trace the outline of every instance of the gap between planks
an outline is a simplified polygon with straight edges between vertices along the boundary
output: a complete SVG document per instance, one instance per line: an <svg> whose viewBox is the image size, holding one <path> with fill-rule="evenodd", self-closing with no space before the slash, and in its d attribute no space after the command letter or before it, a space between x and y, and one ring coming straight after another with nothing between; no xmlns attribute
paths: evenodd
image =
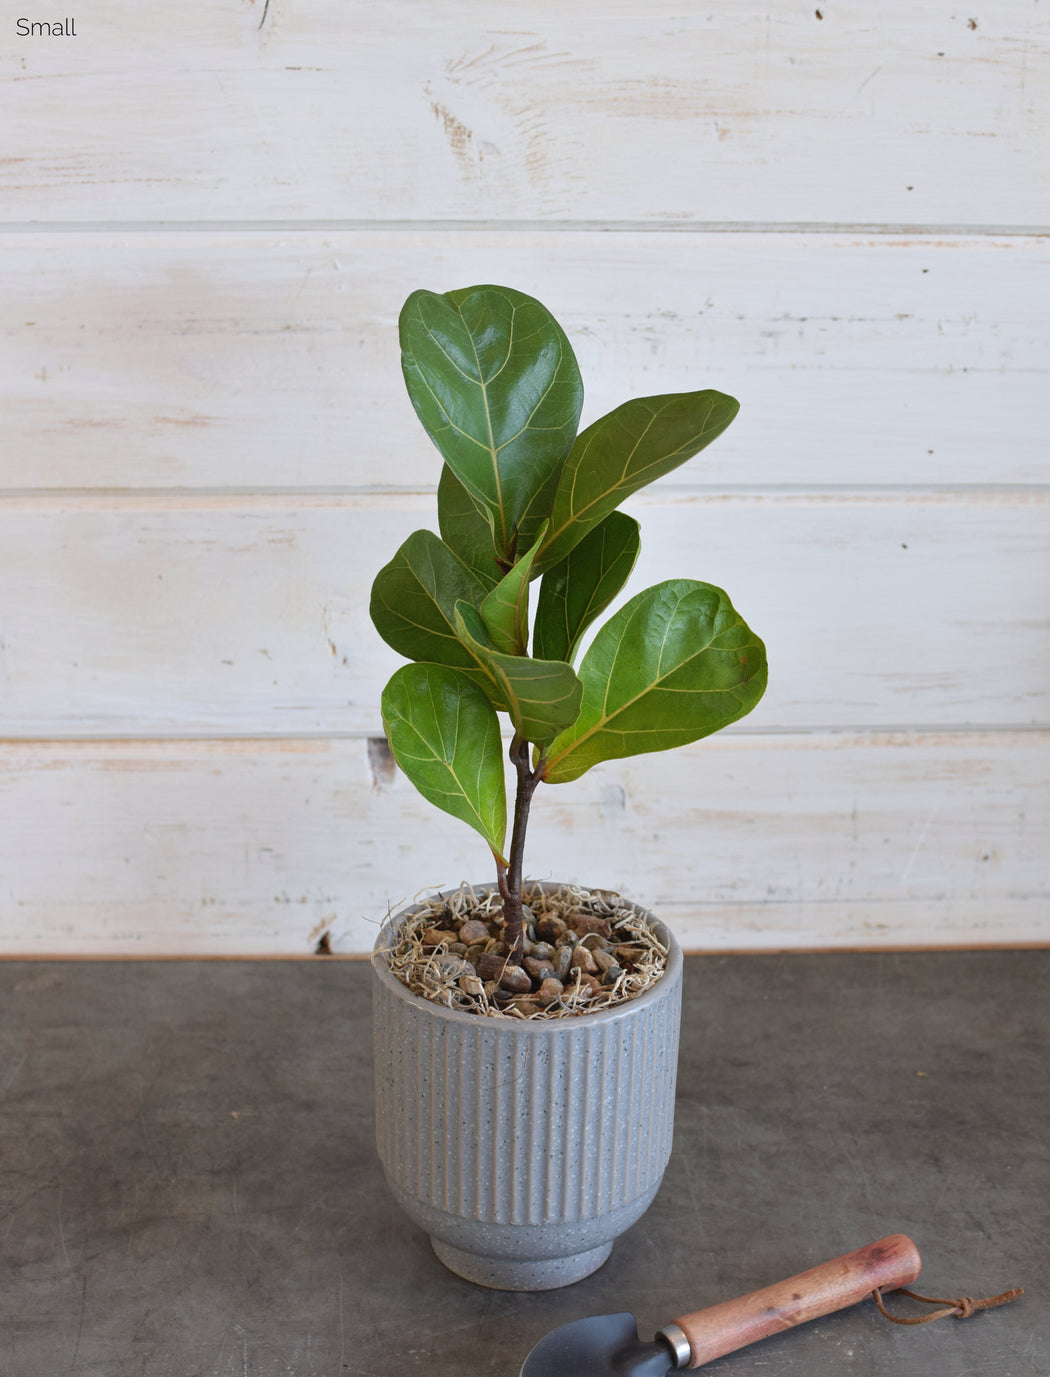
<svg viewBox="0 0 1050 1377"><path fill-rule="evenodd" d="M1050 940L1036 941L1023 940L1015 942L928 944L853 944L830 946L683 947L684 956L706 958L739 957L780 958L858 954L876 955L943 954L1001 951L1050 950ZM65 954L16 952L0 954L0 963L75 964L118 962L159 963L211 962L300 963L320 960L339 963L358 963L371 961L371 953L172 953L168 952L74 953Z"/></svg>
<svg viewBox="0 0 1050 1377"><path fill-rule="evenodd" d="M461 233L465 232L522 234L551 233L663 234L818 235L862 235L879 237L962 238L1028 237L1039 238L1050 235L1050 225L976 224L941 222L796 222L641 220L517 220L331 219L167 220L150 221L133 220L23 221L0 223L0 234L67 233L71 234L256 233Z"/></svg>
<svg viewBox="0 0 1050 1377"><path fill-rule="evenodd" d="M714 736L690 744L707 752L734 749L750 749L770 739L780 749L828 749L946 744L958 739L1000 745L1031 744L1032 738L1050 733L1050 724L1036 723L1003 726L992 723L963 724L947 728L942 724L933 723L871 727L865 726L792 727L731 725ZM0 751L90 751L111 748L147 748L152 751L177 753L187 748L272 751L277 752L378 739L378 733L366 729L342 732L325 731L269 734L217 732L209 734L198 731L160 735L107 733L98 735L66 734L0 736Z"/></svg>
<svg viewBox="0 0 1050 1377"><path fill-rule="evenodd" d="M283 510L290 506L306 509L371 509L432 510L435 488L301 488L285 487L149 488L94 488L0 489L0 511L99 510ZM781 506L862 505L912 505L917 501L936 505L1042 503L1050 501L1050 484L912 485L702 485L666 484L631 495L630 504L641 507L680 505L777 505Z"/></svg>

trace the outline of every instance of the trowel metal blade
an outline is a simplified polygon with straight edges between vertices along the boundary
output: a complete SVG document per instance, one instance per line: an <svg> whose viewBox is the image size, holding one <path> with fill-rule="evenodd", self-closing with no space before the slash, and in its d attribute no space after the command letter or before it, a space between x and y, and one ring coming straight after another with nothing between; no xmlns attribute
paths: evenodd
<svg viewBox="0 0 1050 1377"><path fill-rule="evenodd" d="M530 1352L521 1369L520 1377L664 1377L675 1367L670 1347L660 1339L647 1343L640 1340L634 1314L621 1313L582 1319L568 1323L541 1339Z"/></svg>

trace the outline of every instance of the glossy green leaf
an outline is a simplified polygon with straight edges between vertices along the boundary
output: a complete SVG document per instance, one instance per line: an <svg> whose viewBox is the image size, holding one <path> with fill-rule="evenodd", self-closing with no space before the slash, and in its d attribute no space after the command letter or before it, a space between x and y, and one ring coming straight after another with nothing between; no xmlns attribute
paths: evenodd
<svg viewBox="0 0 1050 1377"><path fill-rule="evenodd" d="M587 533L634 492L676 468L721 435L740 409L736 399L712 390L632 399L594 423L579 435L561 471L551 513L551 525L536 566L542 573L562 559Z"/></svg>
<svg viewBox="0 0 1050 1377"><path fill-rule="evenodd" d="M528 635L529 582L534 561L544 535L544 525L535 544L486 597L480 608L480 613L494 648L506 654L521 656L526 654Z"/></svg>
<svg viewBox="0 0 1050 1377"><path fill-rule="evenodd" d="M634 566L640 547L639 523L623 513L613 511L578 543L564 559L550 569L542 578L537 604L533 640L533 652L537 657L572 661L582 635L622 589Z"/></svg>
<svg viewBox="0 0 1050 1377"><path fill-rule="evenodd" d="M760 700L766 684L765 647L737 614L723 590L692 580L671 580L636 595L600 629L578 669L585 693L577 721L550 745L544 779L553 783L573 780L600 761L680 746L708 735L746 715Z"/></svg>
<svg viewBox="0 0 1050 1377"><path fill-rule="evenodd" d="M491 528L485 517L477 509L464 488L448 465L444 463L437 490L438 524L442 539L487 587L495 586L505 572L496 562Z"/></svg>
<svg viewBox="0 0 1050 1377"><path fill-rule="evenodd" d="M530 547L550 509L561 466L575 438L583 394L578 365L565 334L549 311L535 299L509 288L483 285L441 294L418 290L407 299L400 318L403 373L417 416L474 503L491 523L495 555L509 566L520 551Z"/></svg>
<svg viewBox="0 0 1050 1377"><path fill-rule="evenodd" d="M425 663L404 665L393 675L382 695L382 716L391 751L406 776L427 800L479 831L501 862L506 830L506 801L502 744L497 714L485 693L461 673L441 665Z"/></svg>
<svg viewBox="0 0 1050 1377"><path fill-rule="evenodd" d="M565 663L504 654L492 646L479 612L465 603L456 606L456 628L460 638L488 668L496 681L499 694L510 716L515 732L523 739L543 745L565 730L575 719L580 709L582 686L572 668Z"/></svg>
<svg viewBox="0 0 1050 1377"><path fill-rule="evenodd" d="M418 530L408 537L390 562L379 571L373 583L370 606L371 619L384 640L394 649L411 660L434 662L461 671L492 694L497 692L491 673L459 639L455 625L455 607L458 600L480 607L486 595L486 587L432 531Z"/></svg>

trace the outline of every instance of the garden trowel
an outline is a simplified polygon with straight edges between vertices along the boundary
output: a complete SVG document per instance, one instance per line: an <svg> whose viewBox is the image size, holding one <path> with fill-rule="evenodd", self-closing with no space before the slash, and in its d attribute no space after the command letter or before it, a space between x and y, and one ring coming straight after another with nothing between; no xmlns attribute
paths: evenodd
<svg viewBox="0 0 1050 1377"><path fill-rule="evenodd" d="M854 1304L871 1295L875 1289L890 1290L910 1284L919 1276L921 1261L915 1244L905 1235L895 1234L785 1280L731 1301L682 1316L659 1331L651 1343L640 1340L634 1316L626 1312L574 1321L545 1336L532 1350L521 1368L521 1377L663 1377L677 1369L695 1368L768 1336Z"/></svg>

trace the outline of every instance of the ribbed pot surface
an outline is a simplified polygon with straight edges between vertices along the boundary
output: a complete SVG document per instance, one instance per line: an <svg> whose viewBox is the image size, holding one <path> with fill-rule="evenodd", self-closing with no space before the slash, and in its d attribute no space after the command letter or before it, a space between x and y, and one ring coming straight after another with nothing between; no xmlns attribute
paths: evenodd
<svg viewBox="0 0 1050 1377"><path fill-rule="evenodd" d="M670 1153L680 1012L682 954L670 933L655 924L670 948L667 969L657 984L633 1001L589 1014L547 1021L487 1018L448 1009L412 994L387 969L381 953L412 908L392 918L381 933L373 962L377 1146L387 1178L402 1207L429 1233L440 1258L469 1279L505 1289L545 1289L579 1279L604 1262L614 1238L642 1215L656 1193Z"/></svg>

